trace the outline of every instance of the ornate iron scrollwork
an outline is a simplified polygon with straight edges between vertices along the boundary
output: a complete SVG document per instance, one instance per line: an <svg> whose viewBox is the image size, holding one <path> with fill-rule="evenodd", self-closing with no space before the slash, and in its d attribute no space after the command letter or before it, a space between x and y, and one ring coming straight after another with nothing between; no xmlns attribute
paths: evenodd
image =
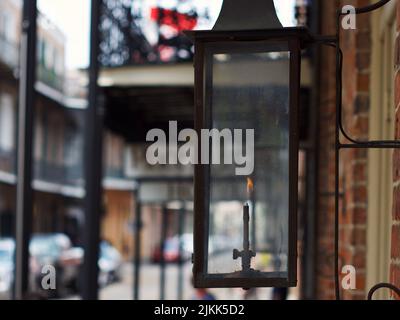
<svg viewBox="0 0 400 320"><path fill-rule="evenodd" d="M372 300L373 298L374 293L378 291L379 290L384 288L389 289L394 292L400 297L400 289L395 286L391 284L385 283L381 283L376 285L372 288L371 289L368 294L368 300Z"/></svg>
<svg viewBox="0 0 400 320"><path fill-rule="evenodd" d="M135 55L137 60L145 60L151 54L153 50L136 24L132 10L132 6L135 1L113 0L102 0L100 23L99 27L101 35L100 50L100 61L103 66L110 67L120 66L128 64Z"/></svg>
<svg viewBox="0 0 400 320"><path fill-rule="evenodd" d="M102 0L101 20L99 25L101 36L100 51L100 63L106 67L114 67L135 64L182 62L193 60L193 43L183 34L183 30L191 30L201 24L207 24L211 19L207 7L202 7L194 1L180 0L173 1L174 6L165 7L155 4L150 6L148 1L142 0Z"/></svg>

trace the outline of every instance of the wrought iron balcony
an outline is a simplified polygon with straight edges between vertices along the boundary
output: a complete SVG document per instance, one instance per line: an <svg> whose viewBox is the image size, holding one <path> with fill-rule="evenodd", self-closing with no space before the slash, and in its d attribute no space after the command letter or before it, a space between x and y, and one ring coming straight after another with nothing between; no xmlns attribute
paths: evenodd
<svg viewBox="0 0 400 320"><path fill-rule="evenodd" d="M49 86L54 89L59 90L57 91L63 92L64 88L64 77L56 74L54 70L50 70L47 68L41 63L39 63L37 67L37 80L38 80Z"/></svg>
<svg viewBox="0 0 400 320"><path fill-rule="evenodd" d="M118 168L107 166L105 170L105 177L109 178L113 178L120 179L125 178L125 176L123 168Z"/></svg>
<svg viewBox="0 0 400 320"><path fill-rule="evenodd" d="M40 160L42 161L35 161L35 179L40 180L47 182L60 184L62 185L75 186L79 187L83 185L83 167L80 165L67 166L63 164L59 165L53 164L46 161Z"/></svg>
<svg viewBox="0 0 400 320"><path fill-rule="evenodd" d="M0 171L13 174L15 172L16 156L16 152L13 150L7 151L9 150L5 150L0 147Z"/></svg>

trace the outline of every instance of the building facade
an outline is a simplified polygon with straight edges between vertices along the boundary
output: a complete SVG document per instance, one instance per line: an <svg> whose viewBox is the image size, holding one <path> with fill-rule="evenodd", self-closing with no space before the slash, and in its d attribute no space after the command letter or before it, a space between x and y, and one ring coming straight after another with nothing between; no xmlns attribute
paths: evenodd
<svg viewBox="0 0 400 320"><path fill-rule="evenodd" d="M37 69L35 118L34 123L33 177L34 203L32 229L34 233L52 233L59 232L67 234L76 246L82 244L82 227L84 223L83 201L84 195L83 149L84 113L87 103L87 77L83 70L68 70L66 64L66 37L56 24L39 12L38 18ZM18 111L19 77L19 47L21 28L22 0L1 0L0 5L0 183L0 237L14 237L15 214L17 118ZM103 237L115 245L125 257L130 256L133 242L129 225L132 221L134 184L125 177L126 161L126 145L122 138L114 136L109 132L105 132L104 175Z"/></svg>

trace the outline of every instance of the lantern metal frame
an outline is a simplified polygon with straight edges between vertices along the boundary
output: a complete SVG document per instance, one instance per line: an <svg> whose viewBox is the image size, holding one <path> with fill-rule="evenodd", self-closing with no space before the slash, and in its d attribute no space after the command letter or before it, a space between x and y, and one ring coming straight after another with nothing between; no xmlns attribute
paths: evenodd
<svg viewBox="0 0 400 320"><path fill-rule="evenodd" d="M335 293L336 299L340 301L339 238L339 208L340 188L339 183L340 161L340 152L344 149L400 149L400 140L378 141L359 141L351 137L344 128L342 116L343 112L342 100L343 82L342 78L343 64L343 53L340 46L340 28L342 15L348 14L338 9L336 16L336 34L331 36L311 35L306 28L282 28L273 13L268 11L268 21L260 22L261 17L252 12L253 17L259 17L252 22L240 20L241 13L234 13L232 7L228 8L234 0L225 0L221 13L230 16L226 18L220 17L213 31L196 31L187 33L194 41L196 50L195 55L195 123L197 132L207 124L205 96L205 50L207 45L214 42L260 41L265 40L283 40L291 39L289 43L296 43L300 49L312 45L326 45L336 49L336 77L337 83L336 94L335 153L335 191L334 256L335 260L334 271ZM208 234L209 202L204 192L209 184L207 176L207 165L197 165L195 169L195 192L194 263L194 286L199 287L240 287L245 288L269 286L282 287L288 287L296 285L296 271L290 268L296 267L297 249L297 243L290 241L289 248L289 253L296 252L291 258L287 281L280 279L216 279L209 278L206 273L207 241L204 236ZM300 77L300 66L291 71L290 84L291 95L290 110L298 117L298 105L294 106L298 101L292 97L293 93L297 96L301 84L294 86L292 77ZM289 233L297 239L297 199L290 197L289 203L290 211ZM355 9L355 15L370 13L382 7L392 0L380 0L373 4ZM388 288L400 296L400 289L389 283L379 283L368 292L368 300L372 299L375 292L383 288ZM293 139L297 133L297 127L293 123L293 117L291 117L290 138L291 143L290 152L296 150L297 143L293 144ZM239 31L229 31L233 24L235 14L240 28L241 25L245 30ZM290 192L293 196L294 183L298 179L291 176L289 183ZM272 9L272 2L265 0L263 9ZM261 23L265 30L260 30L252 27ZM263 5L260 1L255 1L257 9L266 13L258 7ZM289 161L291 170L298 166ZM345 138L349 143L341 143L341 137ZM300 52L295 54L297 60L300 56ZM243 0L237 0L243 5Z"/></svg>
<svg viewBox="0 0 400 320"><path fill-rule="evenodd" d="M195 128L200 137L201 129L211 129L211 113L212 107L209 98L212 94L212 89L210 85L212 81L212 55L220 53L245 53L268 52L268 50L262 50L263 46L270 44L284 45L286 49L281 52L288 52L290 65L289 86L290 93L289 102L289 120L290 124L289 145L289 198L288 227L289 231L287 277L282 277L280 272L272 273L262 273L263 277L228 278L228 274L219 274L215 275L207 273L209 222L209 185L210 165L197 165L195 169L194 259L193 257L194 267L193 271L195 287L204 288L239 287L243 288L258 287L293 287L297 285L297 210L298 192L297 188L298 174L298 157L299 143L298 112L300 92L301 51L312 38L307 28L299 27L297 28L281 28L269 30L217 31L198 31L186 32L194 40L195 50ZM242 44L246 44L247 48L243 49Z"/></svg>

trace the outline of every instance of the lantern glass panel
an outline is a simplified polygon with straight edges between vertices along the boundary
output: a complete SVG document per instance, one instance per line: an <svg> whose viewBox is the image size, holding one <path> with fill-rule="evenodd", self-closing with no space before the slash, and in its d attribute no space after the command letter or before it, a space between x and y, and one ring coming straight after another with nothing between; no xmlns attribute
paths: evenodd
<svg viewBox="0 0 400 320"><path fill-rule="evenodd" d="M210 128L221 130L230 129L233 149L226 148L229 137L220 140L221 146L213 146L210 159L216 152L220 153L221 164L216 164L212 160L209 171L209 228L207 264L207 273L211 275L224 274L240 277L270 277L287 278L288 265L289 193L290 79L290 53L286 43L264 44L235 43L211 45L206 52L206 96L210 98L206 103L206 117ZM256 254L251 258L250 269L244 268L242 257L233 257L234 250L243 253L247 237L250 244L249 249ZM252 154L246 151L248 141L246 135L248 129L254 129L254 159L249 158ZM239 151L246 159L247 168L238 175L237 168L245 168L245 164L239 164L235 154ZM249 213L248 238L246 235L246 224L243 219L247 204ZM225 154L233 154L231 164L225 158ZM241 135L235 136L235 129L242 129ZM254 161L254 170L251 171L251 161Z"/></svg>

